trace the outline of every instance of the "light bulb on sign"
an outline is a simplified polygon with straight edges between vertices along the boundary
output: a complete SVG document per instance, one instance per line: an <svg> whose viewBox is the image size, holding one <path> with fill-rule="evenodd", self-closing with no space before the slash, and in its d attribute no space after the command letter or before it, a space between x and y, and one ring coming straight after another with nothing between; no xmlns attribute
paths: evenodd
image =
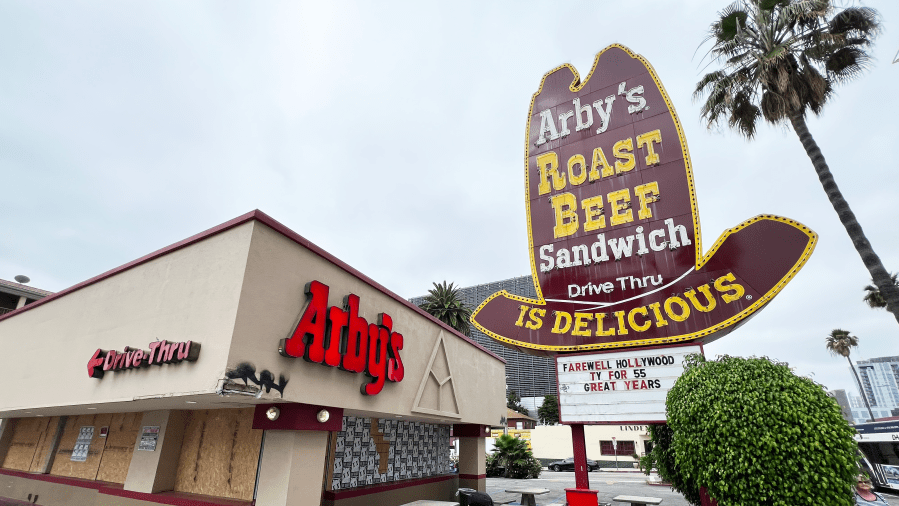
<svg viewBox="0 0 899 506"><path fill-rule="evenodd" d="M320 423L324 423L328 421L330 417L330 415L328 411L324 409L321 409L317 414L317 419Z"/></svg>
<svg viewBox="0 0 899 506"><path fill-rule="evenodd" d="M271 421L275 421L279 418L280 414L280 411L278 407L272 406L265 413L267 418Z"/></svg>

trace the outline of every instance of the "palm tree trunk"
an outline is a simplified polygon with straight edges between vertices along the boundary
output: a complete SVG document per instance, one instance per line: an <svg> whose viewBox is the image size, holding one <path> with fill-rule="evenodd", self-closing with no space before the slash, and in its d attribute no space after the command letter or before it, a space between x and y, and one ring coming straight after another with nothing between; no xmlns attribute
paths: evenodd
<svg viewBox="0 0 899 506"><path fill-rule="evenodd" d="M850 367L854 375L859 386L862 397L869 413L871 422L875 422L875 418L871 409L864 390L857 373L848 355L846 357L850 364Z"/></svg>
<svg viewBox="0 0 899 506"><path fill-rule="evenodd" d="M812 162L821 183L833 207L842 223L873 280L887 304L886 309L892 313L899 323L899 290L892 282L891 278L878 256L874 251L849 206L843 197L818 146L809 131L803 116L796 113L790 119L793 127Z"/></svg>

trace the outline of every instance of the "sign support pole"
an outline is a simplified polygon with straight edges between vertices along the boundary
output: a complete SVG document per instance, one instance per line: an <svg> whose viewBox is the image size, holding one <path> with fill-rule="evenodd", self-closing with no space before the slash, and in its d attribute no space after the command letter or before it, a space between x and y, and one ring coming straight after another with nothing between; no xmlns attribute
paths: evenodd
<svg viewBox="0 0 899 506"><path fill-rule="evenodd" d="M586 460L586 446L584 424L571 424L575 469L576 489L589 489L589 479L588 474L589 470Z"/></svg>
<svg viewBox="0 0 899 506"><path fill-rule="evenodd" d="M598 506L598 491L589 489L589 480L588 476L589 470L586 460L586 446L584 424L571 424L572 437L575 468L575 476L576 488L572 489L565 489L567 501L570 506Z"/></svg>

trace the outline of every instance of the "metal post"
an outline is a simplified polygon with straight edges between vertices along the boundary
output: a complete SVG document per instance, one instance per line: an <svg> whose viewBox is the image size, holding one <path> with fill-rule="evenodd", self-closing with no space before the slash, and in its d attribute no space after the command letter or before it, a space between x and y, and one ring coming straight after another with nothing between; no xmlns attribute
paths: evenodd
<svg viewBox="0 0 899 506"><path fill-rule="evenodd" d="M586 460L586 445L584 428L584 424L571 424L575 470L576 488L585 490L589 489L589 479L588 474L589 470Z"/></svg>
<svg viewBox="0 0 899 506"><path fill-rule="evenodd" d="M612 437L613 447L613 452L615 455L615 465L616 471L618 468L617 447L617 442L615 437Z"/></svg>

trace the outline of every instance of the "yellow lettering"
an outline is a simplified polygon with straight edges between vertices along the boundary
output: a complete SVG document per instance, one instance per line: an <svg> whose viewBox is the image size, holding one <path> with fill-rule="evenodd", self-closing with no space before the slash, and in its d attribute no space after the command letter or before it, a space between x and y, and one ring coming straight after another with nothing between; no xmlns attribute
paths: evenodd
<svg viewBox="0 0 899 506"><path fill-rule="evenodd" d="M518 319L515 323L515 325L520 327L523 325L523 321L524 317L528 310L528 306L524 305L519 306L520 310L520 314Z"/></svg>
<svg viewBox="0 0 899 506"><path fill-rule="evenodd" d="M577 154L570 157L568 161L568 175L570 183L575 186L579 185L586 181L588 172L584 156L583 155ZM574 173L575 167L579 167L580 172L576 177Z"/></svg>
<svg viewBox="0 0 899 506"><path fill-rule="evenodd" d="M645 307L641 307L633 308L628 314L628 322L633 329L639 332L643 332L649 329L651 325L651 321L649 320L647 308ZM646 319L644 324L638 325L635 320L635 316L638 314L642 314Z"/></svg>
<svg viewBox="0 0 899 506"><path fill-rule="evenodd" d="M698 291L706 297L707 302L706 306L701 305L697 299L695 290L686 291L684 294L696 309L702 312L709 312L716 307L716 301L710 291L708 283L698 287Z"/></svg>
<svg viewBox="0 0 899 506"><path fill-rule="evenodd" d="M618 311L614 313L618 320L618 330L617 334L620 335L628 334L627 326L626 328L625 323L625 311Z"/></svg>
<svg viewBox="0 0 899 506"><path fill-rule="evenodd" d="M554 152L548 152L537 156L536 161L539 171L539 175L538 192L540 196L550 192L550 185L549 178L552 178L552 188L555 190L560 190L564 188L566 184L565 175L560 173L558 169L558 155Z"/></svg>
<svg viewBox="0 0 899 506"><path fill-rule="evenodd" d="M603 200L601 195L582 200L581 205L585 213L584 231L587 232L599 229L605 227L605 217L603 214Z"/></svg>
<svg viewBox="0 0 899 506"><path fill-rule="evenodd" d="M597 326L596 336L608 336L615 335L615 331L614 327L607 330L604 329L603 324L603 320L607 313L595 313L596 318Z"/></svg>
<svg viewBox="0 0 899 506"><path fill-rule="evenodd" d="M662 141L660 131L658 129L637 136L637 147L640 148L646 145L646 165L651 166L660 162L660 158L653 148L653 142L660 144Z"/></svg>
<svg viewBox="0 0 899 506"><path fill-rule="evenodd" d="M602 177L609 177L615 174L612 167L607 160L602 149L598 147L593 150L593 158L592 167L589 174L589 181L592 182L599 179ZM598 171L601 167L602 172Z"/></svg>
<svg viewBox="0 0 899 506"><path fill-rule="evenodd" d="M532 330L539 330L542 326L542 320L541 318L545 316L546 310L538 308L531 308L529 315L530 320L525 323L525 327Z"/></svg>
<svg viewBox="0 0 899 506"><path fill-rule="evenodd" d="M667 326L668 322L663 317L661 313L660 306L661 305L658 301L647 306L652 309L653 315L655 319L655 323L657 327Z"/></svg>
<svg viewBox="0 0 899 506"><path fill-rule="evenodd" d="M613 146L613 156L617 159L615 162L615 170L617 174L630 171L636 166L634 154L632 153L633 147L633 140L628 138L617 142Z"/></svg>
<svg viewBox="0 0 899 506"><path fill-rule="evenodd" d="M574 317L574 327L572 331L572 335L583 336L587 337L591 336L591 331L586 328L589 322L593 320L593 313L585 313L575 312Z"/></svg>
<svg viewBox="0 0 899 506"><path fill-rule="evenodd" d="M715 289L722 293L722 298L726 303L730 303L739 299L745 294L745 289L740 284L734 283L735 277L733 273L729 273L715 280L714 285ZM723 292L728 292L733 290L733 293L729 294ZM734 284L724 284L728 281Z"/></svg>
<svg viewBox="0 0 899 506"><path fill-rule="evenodd" d="M633 221L633 214L630 208L630 190L626 188L625 189L614 191L607 194L607 199L612 209L610 225L615 226Z"/></svg>
<svg viewBox="0 0 899 506"><path fill-rule="evenodd" d="M665 311L672 320L679 322L686 320L690 314L690 309L688 304L682 299L676 296L672 296L665 301L664 306ZM672 306L676 303L681 309L681 313L677 314L674 312Z"/></svg>
<svg viewBox="0 0 899 506"><path fill-rule="evenodd" d="M567 237L577 232L578 226L578 217L575 211L577 204L576 197L571 193L566 192L551 197L551 204L555 213L555 225L553 230L555 238Z"/></svg>
<svg viewBox="0 0 899 506"><path fill-rule="evenodd" d="M550 332L558 334L563 333L567 333L571 325L572 319L570 314L566 312L562 311L556 311L556 318L554 326ZM560 325L563 319L565 320L564 328Z"/></svg>
<svg viewBox="0 0 899 506"><path fill-rule="evenodd" d="M635 194L639 199L640 206L638 212L638 219L645 219L652 218L652 211L647 207L647 203L655 202L656 198L659 193L659 188L658 183L654 181L635 187ZM650 202L647 197L653 197Z"/></svg>

